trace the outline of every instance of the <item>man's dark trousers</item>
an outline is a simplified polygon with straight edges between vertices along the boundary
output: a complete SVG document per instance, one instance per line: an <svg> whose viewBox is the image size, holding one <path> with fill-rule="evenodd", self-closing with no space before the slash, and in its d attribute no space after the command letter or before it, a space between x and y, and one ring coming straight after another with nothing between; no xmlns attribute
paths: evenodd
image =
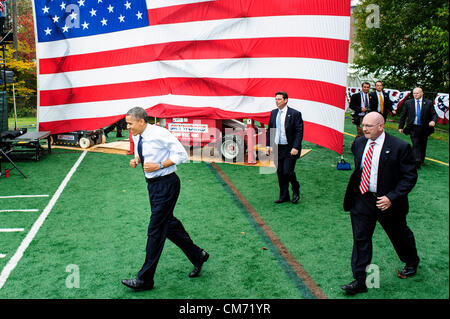
<svg viewBox="0 0 450 319"><path fill-rule="evenodd" d="M288 145L277 144L277 148L278 146L277 172L280 191L279 199L286 200L290 200L289 187L289 182L292 186L292 192L298 195L300 190L300 185L296 178L295 169L296 162L299 156L293 156L290 154L292 147Z"/></svg>
<svg viewBox="0 0 450 319"><path fill-rule="evenodd" d="M417 254L414 235L406 223L406 215L392 211L389 209L383 212L376 207L376 194L368 192L363 195L358 194L355 202L355 206L351 209L350 214L353 232L353 236L354 242L351 263L353 274L355 279L361 282L365 282L366 274L366 267L371 264L372 252L372 237L376 224L377 220L383 228L391 241L395 250L401 261L407 264L415 264L419 262L419 258Z"/></svg>
<svg viewBox="0 0 450 319"><path fill-rule="evenodd" d="M424 127L420 125L413 125L410 133L410 137L412 142L412 149L415 160L418 165L423 164L426 156L426 152L428 137L428 133Z"/></svg>
<svg viewBox="0 0 450 319"><path fill-rule="evenodd" d="M174 173L162 177L157 178L153 181L147 179L150 203L152 212L148 229L148 236L146 250L146 258L144 264L138 274L138 278L145 281L153 281L154 274L165 243L166 237L180 248L195 266L199 263L202 249L195 245L179 220L172 215L180 192L180 178Z"/></svg>

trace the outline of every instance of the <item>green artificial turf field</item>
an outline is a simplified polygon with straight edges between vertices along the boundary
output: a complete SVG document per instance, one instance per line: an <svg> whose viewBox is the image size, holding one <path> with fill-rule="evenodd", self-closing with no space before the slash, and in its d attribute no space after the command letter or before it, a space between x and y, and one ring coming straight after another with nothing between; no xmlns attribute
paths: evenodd
<svg viewBox="0 0 450 319"><path fill-rule="evenodd" d="M0 198L0 210L15 209L37 209L30 212L0 212L0 229L23 227L23 231L0 232L0 299L92 299L129 299L140 298L163 299L236 299L307 299L313 297L283 258L273 244L210 164L190 162L177 167L183 185L174 215L181 220L196 244L208 251L211 256L198 278L187 278L193 266L175 245L167 241L155 275L155 289L137 294L121 284L121 279L134 277L144 261L146 234L149 217L149 206L146 185L140 170L128 167L130 156L87 152L53 206L52 199L66 176L83 152L54 149L52 154L43 156L39 162L20 157L15 162L28 177L24 179L17 170L12 170L9 178L0 177L0 196L33 194L49 196L30 198ZM301 186L301 199L298 205L288 203L274 205L278 190L276 174L262 174L259 167L218 164L219 168L225 173L329 299L449 299L449 166L433 161L448 163L448 142L430 139L426 164L419 172L418 183L411 193L408 223L415 235L421 262L417 276L404 280L398 279L395 272L403 267L383 230L378 225L374 235L374 254L372 263L378 266L380 287L354 297L346 297L339 287L352 280L350 265L352 239L349 215L342 208L342 200L351 171L338 171L335 166L340 157L337 153L307 142L302 146L312 151L297 162L296 170ZM47 211L47 216L21 256L17 252L39 217ZM344 158L354 166L349 147L354 137L346 134L344 138ZM346 133L355 133L350 121L346 118ZM10 167L4 161L1 168ZM395 131L387 129L390 133L399 136Z"/></svg>

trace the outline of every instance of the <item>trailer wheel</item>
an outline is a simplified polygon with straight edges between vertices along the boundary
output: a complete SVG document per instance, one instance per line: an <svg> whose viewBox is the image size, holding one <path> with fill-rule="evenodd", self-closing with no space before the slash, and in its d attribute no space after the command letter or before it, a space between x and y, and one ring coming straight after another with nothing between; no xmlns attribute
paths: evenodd
<svg viewBox="0 0 450 319"><path fill-rule="evenodd" d="M81 139L80 137L79 143L80 147L84 149L88 148L89 146L90 148L91 143L90 139L86 137L82 137Z"/></svg>
<svg viewBox="0 0 450 319"><path fill-rule="evenodd" d="M239 161L244 161L244 152L245 152L243 139L240 136L232 134L234 135L225 135L222 142L221 146L221 150L222 156L225 161L230 161L234 162Z"/></svg>

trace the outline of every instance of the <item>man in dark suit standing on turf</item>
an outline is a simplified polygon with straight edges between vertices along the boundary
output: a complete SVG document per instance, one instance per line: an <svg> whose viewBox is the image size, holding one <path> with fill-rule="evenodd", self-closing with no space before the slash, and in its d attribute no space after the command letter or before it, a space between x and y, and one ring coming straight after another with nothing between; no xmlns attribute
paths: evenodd
<svg viewBox="0 0 450 319"><path fill-rule="evenodd" d="M154 284L154 276L159 259L161 255L166 238L170 240L181 249L194 266L194 268L188 277L197 277L201 271L203 263L208 260L209 254L204 250L195 245L179 220L173 214L180 191L180 180L176 173L176 165L185 162L188 158L186 151L179 141L165 128L154 125L150 125L147 121L147 113L143 108L135 107L128 111L126 117L127 127L133 136L135 148L135 158L130 160L130 167L135 168L141 163L147 185L151 209L151 216L147 234L146 259L136 278L121 280L124 285L137 291L152 289Z"/></svg>
<svg viewBox="0 0 450 319"><path fill-rule="evenodd" d="M375 84L375 90L370 94L371 98L370 101L370 111L377 111L383 115L385 121L389 113L396 114L396 112L393 108L393 104L389 97L389 94L383 90L383 85L381 81L377 81Z"/></svg>
<svg viewBox="0 0 450 319"><path fill-rule="evenodd" d="M270 155L271 145L274 145L276 150L276 165L280 191L279 198L275 202L277 204L290 201L289 182L292 187L292 203L297 204L300 198L300 185L296 178L295 169L296 162L301 154L303 134L303 122L301 112L287 106L288 100L288 96L286 92L279 91L275 95L275 100L277 107L271 113L266 137L267 155Z"/></svg>
<svg viewBox="0 0 450 319"><path fill-rule="evenodd" d="M353 249L351 263L354 281L341 287L347 294L352 295L367 291L366 281L366 268L370 265L372 256L372 237L377 221L379 222L387 234L400 260L405 263L405 267L397 273L400 278L415 276L419 262L413 233L406 224L406 217L409 209L408 194L416 184L417 178L417 172L410 144L384 132L384 118L379 112L371 112L364 117L362 124L364 136L356 138L351 148L354 155L355 169L350 178L347 188L344 201L344 210L350 212L353 234Z"/></svg>
<svg viewBox="0 0 450 319"><path fill-rule="evenodd" d="M352 95L350 99L349 108L353 110L352 119L352 123L355 124L357 132L357 136L362 136L363 132L361 128L361 121L364 116L370 109L370 105L372 102L372 97L369 93L370 87L370 83L366 82L363 82L361 88L361 92Z"/></svg>
<svg viewBox="0 0 450 319"><path fill-rule="evenodd" d="M412 144L413 153L415 158L416 165L419 170L422 164L423 166L426 155L426 151L428 136L434 133L434 129L438 117L432 101L424 98L422 89L418 87L413 90L414 99L410 99L405 101L399 123L399 132L410 136Z"/></svg>

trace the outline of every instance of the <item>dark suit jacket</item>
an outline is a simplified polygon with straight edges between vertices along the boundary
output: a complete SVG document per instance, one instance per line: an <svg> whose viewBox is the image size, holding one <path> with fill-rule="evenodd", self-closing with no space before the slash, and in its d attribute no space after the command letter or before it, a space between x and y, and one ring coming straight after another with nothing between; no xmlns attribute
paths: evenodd
<svg viewBox="0 0 450 319"><path fill-rule="evenodd" d="M389 97L389 94L383 90L382 90L384 105L383 115L386 120L388 113L393 111L393 104ZM374 91L370 93L371 97L372 97L370 101L370 111L378 111L378 92Z"/></svg>
<svg viewBox="0 0 450 319"><path fill-rule="evenodd" d="M354 94L351 96L349 106L355 113L358 113L362 112L361 107L362 109L362 103L361 99L362 99L361 95L363 94L362 91L361 92ZM373 98L370 93L368 93L369 105L366 107L368 111L369 109Z"/></svg>
<svg viewBox="0 0 450 319"><path fill-rule="evenodd" d="M285 124L285 128L286 136L289 147L297 149L299 152L297 156L299 157L301 152L303 135L303 122L301 112L298 111L292 108L288 107L286 115ZM279 110L277 108L271 111L269 123L266 138L266 145L270 147L271 138L270 134L271 128L276 128L276 118ZM274 137L273 135L272 140L273 142Z"/></svg>
<svg viewBox="0 0 450 319"><path fill-rule="evenodd" d="M407 135L410 133L413 126L416 115L415 99L410 99L404 102L401 117L399 123L399 129L404 129L404 133ZM429 135L434 133L434 127L430 127L428 122L432 121L437 122L438 117L436 112L432 101L427 99L423 98L421 109L421 122L423 127L428 134Z"/></svg>
<svg viewBox="0 0 450 319"><path fill-rule="evenodd" d="M380 155L378 171L377 188L377 196L386 196L391 200L392 204L388 211L403 214L407 214L408 210L408 193L412 190L416 183L417 179L417 172L410 144L386 133L385 140ZM354 156L354 161L355 169L350 178L347 188L344 200L344 211L350 211L354 205L359 189L362 172L361 163L364 150L367 142L366 138L363 136L355 139L351 149Z"/></svg>
<svg viewBox="0 0 450 319"><path fill-rule="evenodd" d="M353 124L358 125L360 125L360 113L362 113L362 100L361 102L363 92L362 91L360 92L352 95L350 99L349 108L353 110L355 112L352 114L353 118ZM373 102L372 101L373 97L368 93L368 100L369 98L368 104L370 105L366 106L366 113L370 110L370 106Z"/></svg>

